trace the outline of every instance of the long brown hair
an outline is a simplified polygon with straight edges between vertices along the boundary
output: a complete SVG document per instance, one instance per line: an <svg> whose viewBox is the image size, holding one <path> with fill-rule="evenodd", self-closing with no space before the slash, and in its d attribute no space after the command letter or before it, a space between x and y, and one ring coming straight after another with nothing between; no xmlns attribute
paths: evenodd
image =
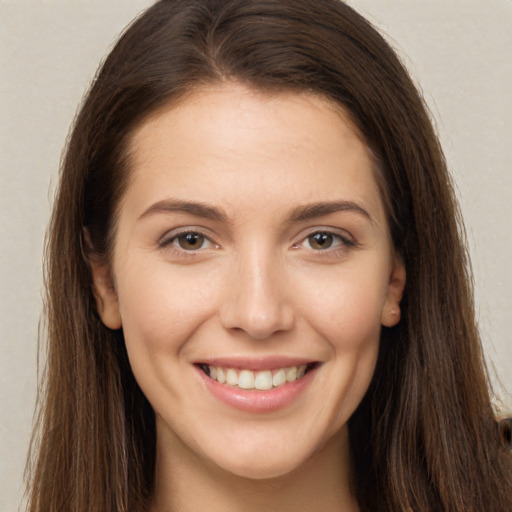
<svg viewBox="0 0 512 512"><path fill-rule="evenodd" d="M342 106L362 133L377 162L377 175L386 207L394 245L406 264L408 278L402 305L402 322L392 329L383 328L379 360L371 388L349 422L355 491L362 511L512 511L512 458L499 448L485 367L473 310L471 281L461 221L443 155L421 97L394 52L372 26L351 8L337 0L162 0L150 8L126 31L103 64L81 108L67 146L47 243L47 361L38 429L33 442L35 457L30 488L30 511L131 511L143 509L151 493L155 452L155 430L152 410L135 382L127 360L122 331L109 331L97 316L83 236L85 226L97 257L109 257L115 233L116 209L130 179L127 146L130 134L154 111L179 99L198 86L233 79L266 92L292 91L317 93Z"/></svg>

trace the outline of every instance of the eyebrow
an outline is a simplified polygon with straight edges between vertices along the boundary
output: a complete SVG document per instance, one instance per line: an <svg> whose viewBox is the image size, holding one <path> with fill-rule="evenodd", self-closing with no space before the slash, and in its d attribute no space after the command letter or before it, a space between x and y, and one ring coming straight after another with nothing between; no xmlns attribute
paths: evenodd
<svg viewBox="0 0 512 512"><path fill-rule="evenodd" d="M216 221L227 223L229 219L225 213L216 207L200 202L175 199L165 199L152 205L142 213L139 219L151 216L155 214L162 213L182 212L191 214L195 216ZM298 222L313 219L338 212L352 212L362 216L373 222L371 215L359 203L352 201L339 200L335 201L319 202L298 206L291 211L288 218L290 222Z"/></svg>
<svg viewBox="0 0 512 512"><path fill-rule="evenodd" d="M191 214L195 216L222 222L227 222L227 216L222 211L217 208L200 202L179 200L175 199L165 199L154 204L144 211L142 215L138 218L140 219L159 213L183 212Z"/></svg>
<svg viewBox="0 0 512 512"><path fill-rule="evenodd" d="M294 222L308 220L327 215L338 212L352 212L361 215L369 220L373 223L373 219L366 209L356 202L352 201L338 200L339 201L319 202L297 207L293 210L290 216L290 220Z"/></svg>

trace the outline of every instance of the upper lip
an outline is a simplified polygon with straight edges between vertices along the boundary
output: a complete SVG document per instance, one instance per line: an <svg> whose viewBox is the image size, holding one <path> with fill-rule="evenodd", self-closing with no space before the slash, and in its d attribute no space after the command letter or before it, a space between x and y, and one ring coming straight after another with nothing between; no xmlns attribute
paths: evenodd
<svg viewBox="0 0 512 512"><path fill-rule="evenodd" d="M310 364L319 362L315 360L305 358L282 356L262 356L258 357L215 357L203 359L195 361L195 364L203 364L216 367L239 369L246 369L255 371L262 370L273 370L277 369Z"/></svg>

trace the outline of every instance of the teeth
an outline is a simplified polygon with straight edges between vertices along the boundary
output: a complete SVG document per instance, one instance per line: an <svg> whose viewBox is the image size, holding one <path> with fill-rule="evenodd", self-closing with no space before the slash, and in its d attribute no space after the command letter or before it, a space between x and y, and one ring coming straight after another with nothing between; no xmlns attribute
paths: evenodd
<svg viewBox="0 0 512 512"><path fill-rule="evenodd" d="M254 388L261 390L268 390L272 389L273 385L272 379L272 375L271 371L267 370L268 371L261 371L256 374Z"/></svg>
<svg viewBox="0 0 512 512"><path fill-rule="evenodd" d="M306 365L302 365L297 368L297 373L296 378L298 379L302 378L305 374L306 369Z"/></svg>
<svg viewBox="0 0 512 512"><path fill-rule="evenodd" d="M238 384L238 376L237 372L233 369L227 369L226 376L226 383L231 386L237 386Z"/></svg>
<svg viewBox="0 0 512 512"><path fill-rule="evenodd" d="M282 385L287 381L286 378L286 374L284 369L280 369L273 375L272 382L275 387Z"/></svg>
<svg viewBox="0 0 512 512"><path fill-rule="evenodd" d="M296 380L297 376L297 367L294 366L286 370L286 378L287 382L292 382Z"/></svg>
<svg viewBox="0 0 512 512"><path fill-rule="evenodd" d="M255 377L253 372L248 370L242 370L239 375L238 382L238 386L243 389L254 389L255 383Z"/></svg>
<svg viewBox="0 0 512 512"><path fill-rule="evenodd" d="M295 366L273 370L264 370L255 372L247 369L239 370L232 368L217 367L204 365L204 372L211 378L222 384L226 384L230 386L248 390L256 389L257 390L269 390L297 380L303 377L307 370L308 365Z"/></svg>

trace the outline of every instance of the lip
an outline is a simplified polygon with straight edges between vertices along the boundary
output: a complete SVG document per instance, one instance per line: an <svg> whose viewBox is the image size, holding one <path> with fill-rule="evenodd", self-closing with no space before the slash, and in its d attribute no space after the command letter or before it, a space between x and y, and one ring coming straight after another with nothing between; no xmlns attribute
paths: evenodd
<svg viewBox="0 0 512 512"><path fill-rule="evenodd" d="M215 398L232 407L246 412L259 413L272 412L289 406L303 394L313 379L319 365L315 365L311 370L298 380L266 391L258 390L246 390L220 383L206 375L200 367L196 366L196 372L204 385L207 391L212 394ZM274 366L269 366L270 361L266 358L264 366L259 360L243 361L239 360L240 365L233 365L234 359L216 359L204 364L234 368L244 368L252 370L270 369L307 364L306 360L288 359L277 358ZM283 361L287 364L281 365L277 363ZM225 364L227 360L230 364Z"/></svg>

